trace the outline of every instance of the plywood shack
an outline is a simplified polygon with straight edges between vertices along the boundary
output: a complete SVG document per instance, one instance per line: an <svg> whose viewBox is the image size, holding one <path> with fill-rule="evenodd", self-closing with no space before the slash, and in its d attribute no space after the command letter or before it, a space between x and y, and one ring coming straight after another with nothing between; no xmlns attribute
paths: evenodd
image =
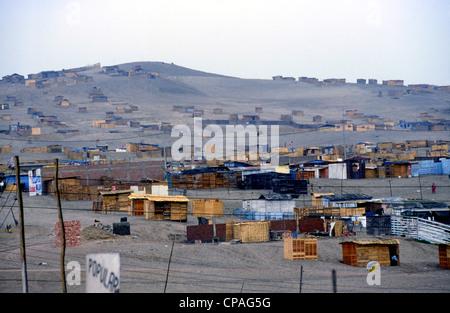
<svg viewBox="0 0 450 313"><path fill-rule="evenodd" d="M191 200L190 201L191 209L191 213L195 216L212 217L223 216L223 202L218 199L193 199Z"/></svg>
<svg viewBox="0 0 450 313"><path fill-rule="evenodd" d="M269 222L264 221L260 222L249 222L239 223L233 224L233 233L234 239L239 239L242 243L253 242L262 242L269 241Z"/></svg>
<svg viewBox="0 0 450 313"><path fill-rule="evenodd" d="M242 208L247 211L262 212L287 212L291 213L295 205L295 201L290 195L276 194L269 195L262 195L257 199L247 200L243 200L242 204Z"/></svg>
<svg viewBox="0 0 450 313"><path fill-rule="evenodd" d="M144 215L145 219L156 220L185 221L187 220L187 214L189 202L188 198L184 196L165 196L149 194L139 194L133 193L128 197L131 201L128 211L130 215Z"/></svg>
<svg viewBox="0 0 450 313"><path fill-rule="evenodd" d="M385 169L386 167L386 177L391 178L407 178L411 176L411 164L410 162L398 161L399 162L394 162L386 164Z"/></svg>
<svg viewBox="0 0 450 313"><path fill-rule="evenodd" d="M130 201L128 197L131 195L132 191L131 189L128 190L124 190L104 191L100 192L101 210L106 211L104 212L111 211L129 211Z"/></svg>
<svg viewBox="0 0 450 313"><path fill-rule="evenodd" d="M317 243L317 238L284 238L284 258L291 260L318 260Z"/></svg>
<svg viewBox="0 0 450 313"><path fill-rule="evenodd" d="M394 266L400 264L399 255L399 241L396 239L389 239L391 240L377 241L346 241L339 243L342 245L343 263L349 265L359 267L366 267L369 262L376 261L382 266Z"/></svg>
<svg viewBox="0 0 450 313"><path fill-rule="evenodd" d="M60 199L67 201L74 201L78 200L82 197L83 189L81 182L80 177L76 176L77 177L68 177L58 178L58 186L60 197ZM47 186L46 188L51 195L56 196L56 187L55 180L51 179L43 183Z"/></svg>

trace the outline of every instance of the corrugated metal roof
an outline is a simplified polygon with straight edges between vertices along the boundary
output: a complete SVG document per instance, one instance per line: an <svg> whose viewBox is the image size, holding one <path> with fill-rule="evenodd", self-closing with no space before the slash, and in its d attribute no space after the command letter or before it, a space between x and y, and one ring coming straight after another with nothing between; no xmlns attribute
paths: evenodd
<svg viewBox="0 0 450 313"><path fill-rule="evenodd" d="M130 190L123 190L107 191L102 191L101 190L100 195L104 196L102 195L113 195L127 193L132 193L133 190L129 189Z"/></svg>
<svg viewBox="0 0 450 313"><path fill-rule="evenodd" d="M291 200L293 199L291 195L287 194L263 194L265 195L261 195L258 199L271 200Z"/></svg>
<svg viewBox="0 0 450 313"><path fill-rule="evenodd" d="M399 244L399 240L397 239L390 239L388 240L370 241L356 241L358 240L350 241L346 241L340 242L340 244L347 243L353 243L361 245L397 245Z"/></svg>
<svg viewBox="0 0 450 313"><path fill-rule="evenodd" d="M372 199L372 197L364 194L343 194L339 195L324 195L321 197L332 201L344 201L363 200L368 200Z"/></svg>

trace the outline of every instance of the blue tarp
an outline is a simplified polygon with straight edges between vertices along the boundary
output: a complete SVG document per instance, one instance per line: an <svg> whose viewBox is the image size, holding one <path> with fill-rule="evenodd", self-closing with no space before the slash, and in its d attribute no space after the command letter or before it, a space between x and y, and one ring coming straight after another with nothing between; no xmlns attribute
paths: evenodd
<svg viewBox="0 0 450 313"><path fill-rule="evenodd" d="M442 174L445 175L450 175L450 159L442 159L441 162L442 170Z"/></svg>
<svg viewBox="0 0 450 313"><path fill-rule="evenodd" d="M20 181L23 185L24 183L24 190L27 191L29 190L29 180L28 175L21 175L20 177ZM5 179L5 186L9 183L14 184L12 183L16 183L16 177L14 176L6 176Z"/></svg>

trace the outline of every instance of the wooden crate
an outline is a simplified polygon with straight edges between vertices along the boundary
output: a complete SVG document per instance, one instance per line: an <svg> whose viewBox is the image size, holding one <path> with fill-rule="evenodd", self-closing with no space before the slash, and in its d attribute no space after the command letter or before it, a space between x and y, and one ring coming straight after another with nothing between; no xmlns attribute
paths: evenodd
<svg viewBox="0 0 450 313"><path fill-rule="evenodd" d="M317 238L294 238L284 237L284 258L291 260L318 260L317 242Z"/></svg>
<svg viewBox="0 0 450 313"><path fill-rule="evenodd" d="M450 244L440 244L439 247L439 267L442 269L450 269Z"/></svg>
<svg viewBox="0 0 450 313"><path fill-rule="evenodd" d="M251 222L237 223L233 225L233 229L234 239L239 239L243 242L260 242L269 241L269 222Z"/></svg>

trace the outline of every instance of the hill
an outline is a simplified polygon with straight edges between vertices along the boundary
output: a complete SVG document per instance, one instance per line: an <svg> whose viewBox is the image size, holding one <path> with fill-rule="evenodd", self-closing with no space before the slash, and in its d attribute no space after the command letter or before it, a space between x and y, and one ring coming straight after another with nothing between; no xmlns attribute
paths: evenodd
<svg viewBox="0 0 450 313"><path fill-rule="evenodd" d="M436 131L398 131L399 122L417 123L425 121L444 122L450 119L450 92L425 86L389 86L381 84L335 83L320 84L286 79L244 79L199 71L172 64L160 62L135 62L109 66L95 66L57 71L45 71L29 76L24 83L10 83L3 79L0 83L0 102L10 106L1 112L0 129L5 133L11 125L28 125L33 128L39 128L40 134L27 134L20 136L16 134L0 135L1 145L12 145L14 155L27 147L37 147L54 144L77 148L101 144L113 149L122 147L132 140L169 146L174 139L170 137L170 131L164 132L162 128L182 124L191 125L193 112L207 120L228 120L231 114L238 114L240 119L245 115L256 115L260 121L279 121L283 128L280 144L291 142L298 146L342 144L348 144L363 141L389 141L413 139L449 140L448 132ZM347 120L355 124L367 124L368 117L375 117L386 125L393 125L384 130L375 130L367 132L336 132L332 131L307 133L299 132L297 125L308 125L317 130L324 125L333 126ZM94 121L113 121L115 125L94 126ZM59 96L69 102L65 106L57 100ZM293 110L302 111L302 116L292 115ZM0 162L4 162L11 154L3 154ZM322 121L312 121L316 115L321 115ZM42 117L52 117L52 122L42 121ZM290 116L292 123L280 122ZM348 110L355 110L356 115L348 115ZM30 84L33 77L36 87ZM94 99L96 93L102 97Z"/></svg>

